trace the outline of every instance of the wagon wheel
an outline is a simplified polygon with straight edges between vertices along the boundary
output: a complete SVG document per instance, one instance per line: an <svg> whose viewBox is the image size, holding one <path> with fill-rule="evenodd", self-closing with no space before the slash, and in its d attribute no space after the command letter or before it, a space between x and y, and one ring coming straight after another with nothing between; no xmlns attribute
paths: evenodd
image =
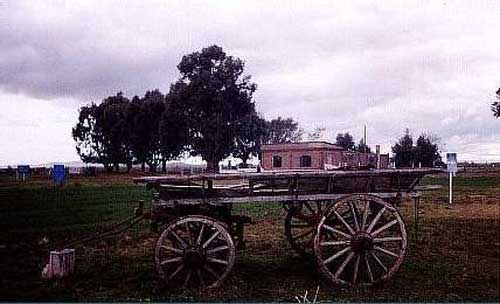
<svg viewBox="0 0 500 304"><path fill-rule="evenodd" d="M168 286L187 288L214 288L222 283L234 265L235 255L235 246L230 235L223 224L209 217L197 215L183 217L169 224L158 239L155 251L155 262L158 273Z"/></svg>
<svg viewBox="0 0 500 304"><path fill-rule="evenodd" d="M317 225L322 218L328 207L332 205L332 202L328 201L311 201L307 202L296 202L289 206L285 220L285 235L292 248L302 256L311 256L313 253L313 243Z"/></svg>
<svg viewBox="0 0 500 304"><path fill-rule="evenodd" d="M314 251L318 264L319 269L328 279L337 284L351 285L372 285L388 279L397 271L403 260L407 246L407 236L404 222L398 210L390 204L375 196L366 194L357 194L345 197L334 204L319 223L314 241ZM351 216L347 216L350 212Z"/></svg>

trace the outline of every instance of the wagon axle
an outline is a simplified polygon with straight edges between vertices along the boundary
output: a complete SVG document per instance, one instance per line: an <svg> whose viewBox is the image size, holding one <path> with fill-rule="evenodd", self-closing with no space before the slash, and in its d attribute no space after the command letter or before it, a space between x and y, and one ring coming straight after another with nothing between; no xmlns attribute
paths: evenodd
<svg viewBox="0 0 500 304"><path fill-rule="evenodd" d="M356 234L351 238L350 243L350 244L352 251L358 254L363 254L370 251L374 249L373 239L369 234L362 232Z"/></svg>

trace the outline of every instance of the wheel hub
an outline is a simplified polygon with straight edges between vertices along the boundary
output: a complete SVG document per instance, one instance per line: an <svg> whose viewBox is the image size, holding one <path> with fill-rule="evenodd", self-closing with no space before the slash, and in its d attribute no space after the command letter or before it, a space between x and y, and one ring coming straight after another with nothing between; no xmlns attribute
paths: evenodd
<svg viewBox="0 0 500 304"><path fill-rule="evenodd" d="M183 262L188 265L190 265L194 267L200 267L204 265L206 261L206 258L203 249L200 247L189 247L184 250L183 257Z"/></svg>
<svg viewBox="0 0 500 304"><path fill-rule="evenodd" d="M364 253L373 249L373 239L368 234L364 233L359 233L354 235L351 239L351 243L350 244L352 249L355 253L360 254Z"/></svg>

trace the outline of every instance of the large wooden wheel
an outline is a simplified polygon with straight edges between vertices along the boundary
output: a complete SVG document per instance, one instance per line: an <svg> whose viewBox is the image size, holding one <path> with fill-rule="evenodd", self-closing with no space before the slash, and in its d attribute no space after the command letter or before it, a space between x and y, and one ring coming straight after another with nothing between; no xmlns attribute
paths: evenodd
<svg viewBox="0 0 500 304"><path fill-rule="evenodd" d="M194 215L180 218L169 224L158 239L155 251L155 261L158 274L168 286L187 288L214 288L222 283L234 265L235 257L235 247L232 238L222 223L206 216Z"/></svg>
<svg viewBox="0 0 500 304"><path fill-rule="evenodd" d="M328 211L319 223L314 241L314 251L320 272L334 283L348 285L372 285L388 279L397 271L403 260L407 246L407 236L404 222L398 210L390 204L375 196L366 194L358 194L345 197L336 202Z"/></svg>
<svg viewBox="0 0 500 304"><path fill-rule="evenodd" d="M287 214L285 218L285 235L292 248L301 255L306 256L312 256L313 252L313 243L316 232L316 228L328 208L332 203L329 201L310 201L306 202L297 202L290 204L287 209Z"/></svg>

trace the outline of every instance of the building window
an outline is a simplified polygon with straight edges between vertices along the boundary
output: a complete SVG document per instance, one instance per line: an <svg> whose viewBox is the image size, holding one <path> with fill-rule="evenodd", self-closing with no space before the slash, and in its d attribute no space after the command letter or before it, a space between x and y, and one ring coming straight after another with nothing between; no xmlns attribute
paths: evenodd
<svg viewBox="0 0 500 304"><path fill-rule="evenodd" d="M272 161L272 166L275 167L282 167L282 157L280 156L273 156Z"/></svg>
<svg viewBox="0 0 500 304"><path fill-rule="evenodd" d="M308 155L304 155L300 157L300 167L311 167L311 157Z"/></svg>

